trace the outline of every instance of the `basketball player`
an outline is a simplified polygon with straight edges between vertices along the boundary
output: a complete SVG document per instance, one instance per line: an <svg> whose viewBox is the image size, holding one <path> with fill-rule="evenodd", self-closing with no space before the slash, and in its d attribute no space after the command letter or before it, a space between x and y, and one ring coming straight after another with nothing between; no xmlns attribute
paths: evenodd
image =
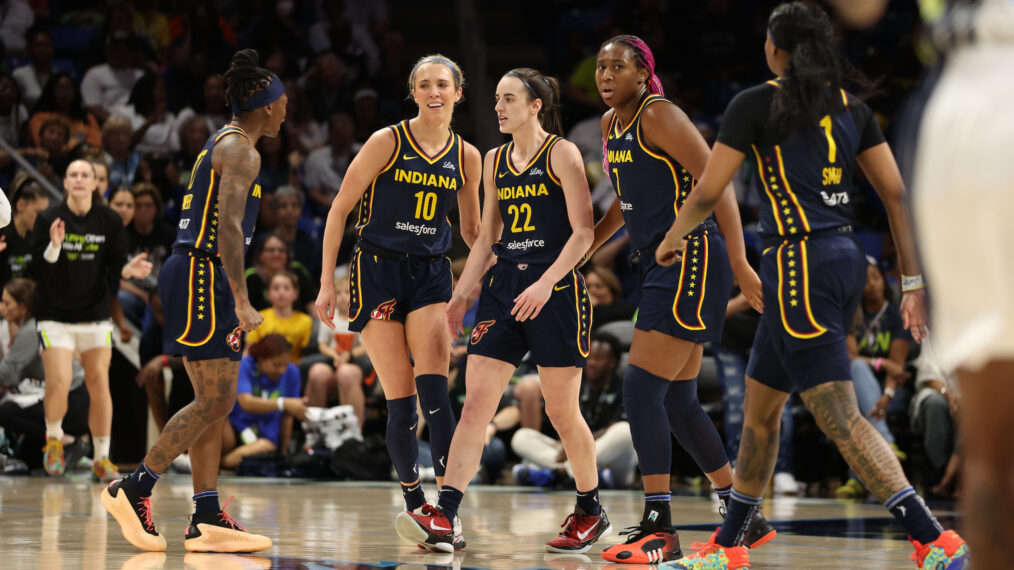
<svg viewBox="0 0 1014 570"><path fill-rule="evenodd" d="M417 116L373 133L351 164L329 212L324 235L321 287L315 307L323 323L331 327L335 311L334 268L348 214L358 202L357 240L350 267L349 331L360 332L385 394L388 409L387 438L388 451L401 482L407 512L417 511L426 504L417 467L417 396L428 424L438 485L442 479L455 423L447 388L451 340L442 318L451 293L450 260L443 255L451 246L452 232L447 216L455 200L458 204L462 238L470 247L478 234L479 216L478 186L481 174L481 157L477 149L450 129L455 105L461 100L464 78L458 65L442 55L431 55L418 60L409 76L409 89L419 109Z"/></svg>
<svg viewBox="0 0 1014 570"><path fill-rule="evenodd" d="M811 3L795 2L776 7L769 19L765 53L770 70L779 77L738 94L728 107L715 147L699 182L656 252L658 262L668 265L690 254L684 238L714 207L748 152L755 157L769 207L763 208L760 232L765 244L761 267L765 307L748 364L744 427L728 514L721 528L691 556L665 564L675 568L748 568L750 559L742 541L751 518L758 509L775 464L781 410L791 391L797 390L823 432L835 442L844 458L904 528L914 545L916 566L935 569L963 567L968 549L955 532L943 530L911 486L887 443L861 414L850 379L845 337L865 284L865 259L852 230L847 190L857 161L885 203L904 275L919 275L900 173L870 108L840 87L844 75L858 75L839 59L829 18L821 9ZM907 287L901 305L903 318L918 342L926 320L925 292Z"/></svg>
<svg viewBox="0 0 1014 570"><path fill-rule="evenodd" d="M677 533L671 522L670 501L671 432L712 482L725 510L733 484L732 470L717 430L697 398L697 381L705 342L720 340L732 279L730 261L744 293L756 309L761 310L761 281L747 262L741 223L734 192L725 192L715 211L722 231L709 219L691 231L692 255L686 256L680 266L661 266L655 262L654 249L677 216L710 154L706 142L684 112L662 96L662 85L654 73L654 57L649 47L638 37L621 35L604 42L599 52L595 80L604 102L612 108L601 119L605 150L604 162L618 197L598 225L589 255L625 224L640 265L642 290L628 367L624 374L624 401L641 470L646 504L640 524L625 531L627 542L607 548L601 555L610 562L653 563L681 556ZM775 530L758 512L749 529L746 543L753 548L775 537Z"/></svg>
<svg viewBox="0 0 1014 570"><path fill-rule="evenodd" d="M456 334L460 334L469 294L481 283L482 287L468 350L465 405L452 444L438 506L425 506L422 513L400 513L396 526L401 537L427 547L450 553L456 532L452 531L463 493L479 466L486 431L509 380L523 357L530 352L538 368L547 414L559 434L572 468L577 490L577 503L574 513L568 516L558 537L545 545L549 552L581 553L613 529L599 503L594 439L579 410L580 377L589 350L590 304L583 278L574 268L590 244L593 236L591 199L580 153L573 143L560 138L559 83L535 70L522 68L507 72L497 85L495 109L501 132L512 134L512 142L487 152L483 166L485 202L481 229L447 309L447 325Z"/></svg>
<svg viewBox="0 0 1014 570"><path fill-rule="evenodd" d="M137 547L149 551L165 551L166 541L152 522L150 491L175 457L189 449L192 466L195 508L183 542L188 551L213 552L255 552L271 547L271 539L248 532L219 507L217 484L223 426L237 397L241 332L256 329L263 317L251 306L244 276L244 256L253 234L262 189L255 183L260 169L260 156L253 146L261 136L277 136L285 115L286 98L281 80L268 70L258 67L258 56L255 50L238 50L224 76L233 114L232 121L212 136L198 156L183 200L177 238L159 276L159 294L164 306L164 353L184 356L185 367L194 386L195 399L169 419L159 438L134 473L111 484L101 495L104 507L115 517L125 538Z"/></svg>

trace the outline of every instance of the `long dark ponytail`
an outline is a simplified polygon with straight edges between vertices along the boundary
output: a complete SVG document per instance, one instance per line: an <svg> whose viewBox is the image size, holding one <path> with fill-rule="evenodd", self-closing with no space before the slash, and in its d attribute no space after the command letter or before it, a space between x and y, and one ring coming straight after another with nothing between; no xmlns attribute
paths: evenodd
<svg viewBox="0 0 1014 570"><path fill-rule="evenodd" d="M857 85L864 95L872 90L873 84L840 56L838 47L834 40L831 20L821 8L808 2L795 1L778 6L769 17L768 32L775 47L789 54L788 63L782 74L782 88L777 90L772 103L772 121L792 131L806 125L815 124L823 114L841 112L844 104L838 94L845 79Z"/></svg>
<svg viewBox="0 0 1014 570"><path fill-rule="evenodd" d="M516 68L504 74L519 79L524 85L530 100L540 99L543 103L538 115L541 126L548 132L563 137L563 127L560 112L560 88L558 80L553 77L544 75L540 72L531 68Z"/></svg>

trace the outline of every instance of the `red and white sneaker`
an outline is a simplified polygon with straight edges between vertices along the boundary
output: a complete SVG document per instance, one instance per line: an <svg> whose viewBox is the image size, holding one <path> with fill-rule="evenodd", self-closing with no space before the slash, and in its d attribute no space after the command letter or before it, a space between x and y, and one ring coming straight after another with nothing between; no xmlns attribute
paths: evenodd
<svg viewBox="0 0 1014 570"><path fill-rule="evenodd" d="M426 549L444 552L453 553L455 549L455 524L450 522L438 506L424 504L420 509L420 513L404 511L398 514L395 523L396 531L401 537ZM464 540L461 539L461 547L464 548ZM458 535L460 539L460 530Z"/></svg>
<svg viewBox="0 0 1014 570"><path fill-rule="evenodd" d="M599 516L589 516L572 513L566 518L562 526L563 530L559 533L558 537L546 543L546 551L554 553L584 553L600 538L606 536L612 532L612 527L604 509Z"/></svg>

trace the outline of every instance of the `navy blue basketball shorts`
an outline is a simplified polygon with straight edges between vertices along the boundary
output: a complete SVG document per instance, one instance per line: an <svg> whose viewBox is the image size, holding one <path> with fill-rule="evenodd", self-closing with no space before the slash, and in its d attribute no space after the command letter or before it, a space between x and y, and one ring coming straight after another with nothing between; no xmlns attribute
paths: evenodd
<svg viewBox="0 0 1014 570"><path fill-rule="evenodd" d="M641 274L641 293L635 327L645 331L656 331L697 344L720 340L732 286L732 276L725 239L716 229L712 231L691 233L681 262L667 267L657 264L654 248L649 248L640 256Z"/></svg>
<svg viewBox="0 0 1014 570"><path fill-rule="evenodd" d="M765 309L759 324L747 368L747 375L770 387L783 392L804 391L823 383L851 379L849 360L845 342L866 282L866 263L864 255L853 235L833 235L804 240L787 240L765 250L761 262L761 274Z"/></svg>
<svg viewBox="0 0 1014 570"><path fill-rule="evenodd" d="M225 358L237 361L241 358L241 332L235 310L234 298L222 265L203 255L173 252L163 265L159 274L158 287L164 313L163 353L184 356L191 360L203 360Z"/></svg>
<svg viewBox="0 0 1014 570"><path fill-rule="evenodd" d="M408 313L432 304L449 302L452 291L452 275L450 269L450 260L444 256L423 257L373 249L360 243L354 250L350 266L350 285L349 330L360 333L370 320L392 320L404 323Z"/></svg>
<svg viewBox="0 0 1014 570"><path fill-rule="evenodd" d="M527 265L498 261L484 276L473 329L467 352L507 362L517 366L530 350L534 364L545 367L584 367L589 351L589 331L591 327L591 307L583 276L574 269L556 284L549 299L535 319L518 322L510 313L515 304L514 299L541 276L550 265Z"/></svg>

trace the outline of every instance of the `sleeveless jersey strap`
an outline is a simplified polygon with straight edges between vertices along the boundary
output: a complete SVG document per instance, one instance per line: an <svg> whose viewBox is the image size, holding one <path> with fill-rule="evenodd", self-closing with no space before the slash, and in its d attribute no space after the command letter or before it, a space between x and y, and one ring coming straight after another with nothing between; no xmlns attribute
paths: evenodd
<svg viewBox="0 0 1014 570"><path fill-rule="evenodd" d="M220 130L215 139L215 143L219 142L223 137L234 134L240 135L249 141L249 137L243 129L237 125L227 125Z"/></svg>
<svg viewBox="0 0 1014 570"><path fill-rule="evenodd" d="M556 144L563 139L556 135L551 135L553 138L546 147L545 154L546 172L556 184L562 186L562 184L559 178L553 170L551 162L551 154Z"/></svg>

